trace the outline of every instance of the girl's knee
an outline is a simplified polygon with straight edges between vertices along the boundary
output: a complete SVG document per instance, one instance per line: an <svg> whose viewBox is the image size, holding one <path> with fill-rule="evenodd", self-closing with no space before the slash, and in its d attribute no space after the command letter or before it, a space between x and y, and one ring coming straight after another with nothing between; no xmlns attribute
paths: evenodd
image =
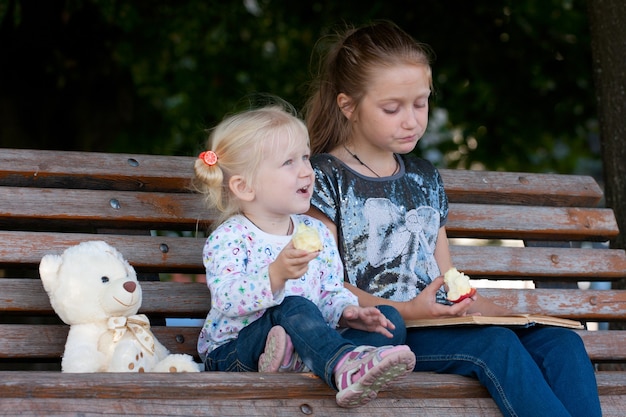
<svg viewBox="0 0 626 417"><path fill-rule="evenodd" d="M562 340L569 345L577 345L584 346L583 341L579 334L569 329L561 328L554 328L558 338Z"/></svg>
<svg viewBox="0 0 626 417"><path fill-rule="evenodd" d="M485 354L488 357L499 357L504 358L512 355L515 356L527 351L514 331L508 328L496 326L486 326L478 328L472 335L471 340L466 340L467 342L465 349L472 349L480 357L479 353Z"/></svg>
<svg viewBox="0 0 626 417"><path fill-rule="evenodd" d="M587 353L582 339L579 334L569 329L561 328L544 328L543 343L544 343L543 348L548 354L550 352L557 356L562 355L569 357L576 355L586 357Z"/></svg>
<svg viewBox="0 0 626 417"><path fill-rule="evenodd" d="M290 324L303 326L312 326L321 323L325 325L325 321L318 307L312 301L300 296L287 296L280 305L271 308L271 315L273 325L283 325L283 327Z"/></svg>

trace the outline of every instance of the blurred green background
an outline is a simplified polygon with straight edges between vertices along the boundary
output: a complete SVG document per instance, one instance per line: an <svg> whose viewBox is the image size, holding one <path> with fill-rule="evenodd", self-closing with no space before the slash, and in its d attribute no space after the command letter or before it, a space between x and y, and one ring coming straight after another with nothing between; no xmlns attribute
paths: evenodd
<svg viewBox="0 0 626 417"><path fill-rule="evenodd" d="M274 93L301 109L310 79L311 57L318 39L347 23L356 25L377 19L390 19L419 40L430 45L436 53L430 127L416 152L443 167L589 174L601 178L601 161L592 77L589 26L585 0L499 0L329 1L241 0L237 1L91 0L0 0L0 145L4 147L194 155L205 142L205 129L214 126L223 116L244 106L251 94Z"/></svg>

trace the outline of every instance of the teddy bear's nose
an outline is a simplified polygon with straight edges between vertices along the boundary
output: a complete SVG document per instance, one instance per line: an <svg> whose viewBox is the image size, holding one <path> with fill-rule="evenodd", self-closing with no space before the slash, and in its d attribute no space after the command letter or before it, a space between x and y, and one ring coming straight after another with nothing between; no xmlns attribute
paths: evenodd
<svg viewBox="0 0 626 417"><path fill-rule="evenodd" d="M132 293L134 292L137 286L135 282L131 281L128 281L123 284L123 287L127 292Z"/></svg>

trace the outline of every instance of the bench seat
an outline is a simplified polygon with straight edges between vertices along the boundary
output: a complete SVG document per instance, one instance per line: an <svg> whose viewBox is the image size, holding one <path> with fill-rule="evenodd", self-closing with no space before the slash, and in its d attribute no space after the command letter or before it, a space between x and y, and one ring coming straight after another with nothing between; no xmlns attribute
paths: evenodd
<svg viewBox="0 0 626 417"><path fill-rule="evenodd" d="M155 335L172 352L195 355L199 327L210 306L210 293L203 281L202 246L217 213L205 209L200 197L188 188L194 157L8 149L0 149L0 380L0 416L15 415L17 409L27 415L228 415L241 416L348 415L371 416L501 416L494 402L476 380L457 376L415 372L380 392L378 400L355 410L337 408L332 390L312 374L278 374L205 372L198 374L61 374L59 364L68 330L53 311L37 274L42 255L62 252L66 247L88 240L103 240L117 248L136 269L142 281L143 303L140 312L149 315ZM626 322L626 290L601 288L626 277L626 253L605 244L620 233L612 210L601 206L603 191L591 176L453 170L440 170L451 204L447 227L454 264L471 277L491 284L500 280L529 283L525 288L480 288L481 293L514 310L574 319L589 325L587 329L578 331L595 366L604 416L626 416L626 372L621 370L626 362L626 330L608 330L604 323Z"/></svg>

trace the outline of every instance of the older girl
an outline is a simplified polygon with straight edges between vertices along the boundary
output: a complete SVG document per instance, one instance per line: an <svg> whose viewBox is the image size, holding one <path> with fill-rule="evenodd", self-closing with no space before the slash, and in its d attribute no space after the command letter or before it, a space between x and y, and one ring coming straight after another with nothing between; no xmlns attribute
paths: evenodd
<svg viewBox="0 0 626 417"><path fill-rule="evenodd" d="M452 266L445 226L448 214L448 203L441 178L432 164L409 154L426 131L432 80L428 49L391 23L382 22L346 31L325 56L316 87L307 104L306 114L317 181L310 214L322 220L335 234L349 284L363 306L386 304L396 307L405 319L453 316L469 314L500 315L509 312L479 294L453 305L446 301L441 274ZM406 341L418 358L415 370L458 374L476 378L486 387L505 416L601 416L594 371L580 337L570 330L549 327L525 329L483 326L458 328L409 328Z"/></svg>

